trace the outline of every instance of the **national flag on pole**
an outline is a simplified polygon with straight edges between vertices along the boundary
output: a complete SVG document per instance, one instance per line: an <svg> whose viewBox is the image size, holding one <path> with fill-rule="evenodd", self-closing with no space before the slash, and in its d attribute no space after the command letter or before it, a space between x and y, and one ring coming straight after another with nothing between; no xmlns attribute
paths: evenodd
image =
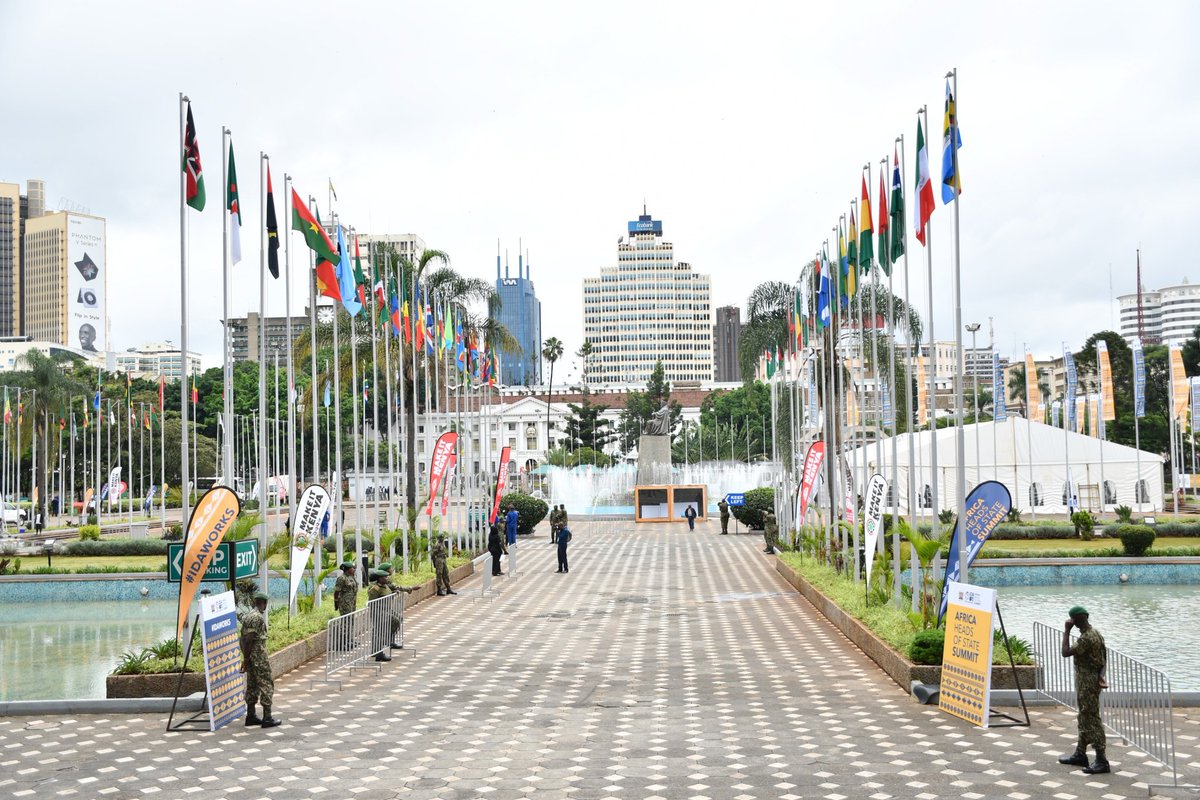
<svg viewBox="0 0 1200 800"><path fill-rule="evenodd" d="M927 224L934 210L934 198L930 176L928 150L925 140L920 119L918 122L918 127L916 143L917 147L915 197L913 217L916 238L923 246L926 242L925 235Z"/></svg>
<svg viewBox="0 0 1200 800"><path fill-rule="evenodd" d="M874 255L873 240L873 228L869 189L865 179L865 175L861 175L861 201L860 205L861 217L861 224L859 254L859 263L861 271L865 273L869 272Z"/></svg>
<svg viewBox="0 0 1200 800"><path fill-rule="evenodd" d="M192 378L191 397L191 401L193 405L197 404L199 396L198 388L194 374Z"/></svg>
<svg viewBox="0 0 1200 800"><path fill-rule="evenodd" d="M955 200L961 193L961 177L957 170L957 151L962 147L962 142L956 114L955 100L948 79L946 85L943 140L942 189L943 204L947 204Z"/></svg>
<svg viewBox="0 0 1200 800"><path fill-rule="evenodd" d="M363 309L358 300L358 290L355 280L354 270L349 258L343 225L337 224L337 236L338 260L335 265L342 305L350 316L355 316Z"/></svg>
<svg viewBox="0 0 1200 800"><path fill-rule="evenodd" d="M182 168L186 175L186 204L198 211L203 211L205 204L206 196L200 156L194 121L190 102L188 102L186 114L186 122L185 135L183 146L183 161Z"/></svg>
<svg viewBox="0 0 1200 800"><path fill-rule="evenodd" d="M422 346L425 340L424 323L423 298L421 286L417 284L415 291L413 314L413 333L415 342L414 346L418 348Z"/></svg>
<svg viewBox="0 0 1200 800"><path fill-rule="evenodd" d="M149 413L143 412L143 418L144 428L147 432L151 430L151 417Z"/></svg>
<svg viewBox="0 0 1200 800"><path fill-rule="evenodd" d="M434 333L434 307L432 303L428 303L425 308L424 333L424 338L427 352L431 357L435 353L433 333Z"/></svg>
<svg viewBox="0 0 1200 800"><path fill-rule="evenodd" d="M819 268L819 288L817 302L817 320L819 329L827 327L831 324L831 297L832 289L831 285L830 266L827 256L823 251Z"/></svg>
<svg viewBox="0 0 1200 800"><path fill-rule="evenodd" d="M363 307L367 306L367 300L366 296L367 290L366 276L362 269L361 260L361 255L359 247L359 241L357 233L354 238L354 269L353 269L356 293L360 306Z"/></svg>
<svg viewBox="0 0 1200 800"><path fill-rule="evenodd" d="M373 294L375 298L377 314L382 318L388 310L387 294L383 275L379 267L378 258L372 258L373 282Z"/></svg>
<svg viewBox="0 0 1200 800"><path fill-rule="evenodd" d="M3 419L5 424L10 424L12 421L12 416L7 386L4 391L4 415Z"/></svg>
<svg viewBox="0 0 1200 800"><path fill-rule="evenodd" d="M95 411L99 412L101 407L101 394L99 390L97 390L94 396L93 407ZM160 393L160 403L161 401L161 391Z"/></svg>
<svg viewBox="0 0 1200 800"><path fill-rule="evenodd" d="M848 304L850 298L856 294L857 288L858 257L857 242L858 232L855 214L852 208L849 219L849 228L845 248L845 255L843 269L842 301L844 305Z"/></svg>
<svg viewBox="0 0 1200 800"><path fill-rule="evenodd" d="M328 379L325 383L323 399L323 404L326 408L330 407L332 402L331 397L331 387Z"/></svg>
<svg viewBox="0 0 1200 800"><path fill-rule="evenodd" d="M159 399L159 409L160 413L165 410L165 377L161 372L160 374L158 391ZM99 392L97 392L96 399L96 408L99 409Z"/></svg>
<svg viewBox="0 0 1200 800"><path fill-rule="evenodd" d="M890 214L892 219L891 226L890 258L893 262L905 254L904 239L904 226L905 222L902 180L898 153L898 149L894 149L894 155L892 177L891 205Z"/></svg>
<svg viewBox="0 0 1200 800"><path fill-rule="evenodd" d="M878 200L879 204L878 215L879 219L878 230L879 251L878 262L886 275L891 275L891 257L889 247L889 218L885 182L885 173L881 171L879 177L879 183Z"/></svg>
<svg viewBox="0 0 1200 800"><path fill-rule="evenodd" d="M364 404L368 403L369 397L369 383L368 379L364 376L362 386L362 393Z"/></svg>
<svg viewBox="0 0 1200 800"><path fill-rule="evenodd" d="M280 241L278 231L278 226L273 195L273 189L269 164L267 170L266 223L266 229L268 244L268 268L273 278L278 279L279 275L279 259L278 252L280 248Z"/></svg>
<svg viewBox="0 0 1200 800"><path fill-rule="evenodd" d="M231 140L228 152L228 183L226 189L226 208L230 216L230 247L231 261L235 265L241 261L242 256L240 234L241 221L235 164L234 152Z"/></svg>
<svg viewBox="0 0 1200 800"><path fill-rule="evenodd" d="M328 180L328 188L333 200L338 200L337 196L336 191L332 182L331 177Z"/></svg>
<svg viewBox="0 0 1200 800"><path fill-rule="evenodd" d="M396 281L393 276L390 280L390 297L389 306L390 314L389 318L393 329L393 335L398 337L401 332L400 302L396 287ZM406 340L411 340L411 336L405 327L405 336Z"/></svg>
<svg viewBox="0 0 1200 800"><path fill-rule="evenodd" d="M319 218L312 213L301 199L297 192L293 188L292 193L292 229L302 233L308 246L317 256L319 260L323 259L336 266L340 259L332 242L319 221Z"/></svg>
<svg viewBox="0 0 1200 800"><path fill-rule="evenodd" d="M402 281L400 288L402 299L403 330L405 342L411 344L412 340L412 325L410 315L409 300L407 292L407 281ZM395 291L393 287L393 295L395 295Z"/></svg>

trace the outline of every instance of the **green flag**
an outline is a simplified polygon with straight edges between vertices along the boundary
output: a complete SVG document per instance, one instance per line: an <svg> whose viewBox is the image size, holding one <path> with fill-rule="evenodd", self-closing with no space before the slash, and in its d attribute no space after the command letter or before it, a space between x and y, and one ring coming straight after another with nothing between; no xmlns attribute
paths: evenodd
<svg viewBox="0 0 1200 800"><path fill-rule="evenodd" d="M904 255L905 223L905 215L903 191L897 150L896 155L893 162L893 168L890 215L892 222L890 228L891 233L890 254L893 261Z"/></svg>

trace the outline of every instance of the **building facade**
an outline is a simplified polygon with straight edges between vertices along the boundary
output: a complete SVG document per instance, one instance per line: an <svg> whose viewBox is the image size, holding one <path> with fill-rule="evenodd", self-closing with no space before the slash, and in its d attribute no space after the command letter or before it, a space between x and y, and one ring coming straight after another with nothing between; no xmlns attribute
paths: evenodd
<svg viewBox="0 0 1200 800"><path fill-rule="evenodd" d="M105 366L103 359L99 353L90 353L56 343L32 340L27 337L2 337L0 341L0 372L19 371L26 369L23 359L28 352L36 350L44 355L51 356L65 354L82 359L91 366L101 368Z"/></svg>
<svg viewBox="0 0 1200 800"><path fill-rule="evenodd" d="M589 384L645 383L660 360L669 381L707 381L713 378L713 339L710 276L696 273L687 262L676 262L672 243L663 240L662 222L645 213L627 224L628 241L623 237L618 243L617 266L602 268L600 276L583 280L584 338L594 346L588 369Z"/></svg>
<svg viewBox="0 0 1200 800"><path fill-rule="evenodd" d="M117 371L130 373L134 378L156 378L161 375L172 381L182 377L182 354L179 347L168 342L151 344L138 348L131 348L124 352L115 354L115 363ZM201 370L200 356L193 352L188 355L188 369L190 374L198 374Z"/></svg>
<svg viewBox="0 0 1200 800"><path fill-rule="evenodd" d="M231 343L231 358L234 364L244 361L258 362L260 339L260 320L265 320L266 348L268 360L272 359L275 352L279 352L283 358L289 349L286 316L270 316L263 318L256 312L250 312L244 317L238 317L229 319ZM308 329L309 321L306 308L304 316L292 316L292 337L293 341Z"/></svg>
<svg viewBox="0 0 1200 800"><path fill-rule="evenodd" d="M519 345L519 352L505 353L501 360L500 380L504 385L521 386L540 385L542 376L541 354L542 340L541 305L530 277L530 267L523 253L518 253L518 276L511 277L507 262L501 276L501 258L498 252L496 266L496 291L500 301L498 319L516 339Z"/></svg>
<svg viewBox="0 0 1200 800"><path fill-rule="evenodd" d="M19 184L0 182L0 337L21 337L24 332L24 299L23 295L25 264L25 246L24 237L28 220L43 216L45 212L45 186L42 180L30 179L26 181L26 193L21 193Z"/></svg>
<svg viewBox="0 0 1200 800"><path fill-rule="evenodd" d="M742 324L740 308L736 306L724 306L716 309L716 322L713 329L715 380L720 382L740 380L741 376L739 360L739 349Z"/></svg>
<svg viewBox="0 0 1200 800"><path fill-rule="evenodd" d="M1195 328L1200 325L1200 285L1193 285L1185 278L1181 283L1150 291L1143 289L1141 296L1141 313L1144 332L1144 344L1180 344L1191 337ZM1117 296L1120 309L1120 335L1131 344L1138 336L1138 293Z"/></svg>
<svg viewBox="0 0 1200 800"><path fill-rule="evenodd" d="M104 352L107 347L106 291L107 275L105 222L103 218L75 212L59 211L32 218L26 221L23 243L21 290L22 302L19 314L24 320L22 333L35 340L54 342L87 352Z"/></svg>

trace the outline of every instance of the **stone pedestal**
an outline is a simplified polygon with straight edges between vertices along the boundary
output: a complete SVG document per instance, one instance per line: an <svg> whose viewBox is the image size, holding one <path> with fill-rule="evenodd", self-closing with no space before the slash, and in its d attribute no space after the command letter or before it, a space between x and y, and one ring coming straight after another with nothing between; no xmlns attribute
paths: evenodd
<svg viewBox="0 0 1200 800"><path fill-rule="evenodd" d="M671 484L671 440L669 435L654 435L642 434L639 441L637 478L636 485L641 486Z"/></svg>

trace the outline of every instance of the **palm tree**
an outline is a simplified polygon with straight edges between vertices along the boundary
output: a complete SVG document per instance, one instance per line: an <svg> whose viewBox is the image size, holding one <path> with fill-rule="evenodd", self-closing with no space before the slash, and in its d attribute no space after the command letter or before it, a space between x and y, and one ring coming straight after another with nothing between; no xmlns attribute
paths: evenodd
<svg viewBox="0 0 1200 800"><path fill-rule="evenodd" d="M594 347L591 340L585 340L576 354L581 360L581 382L586 390L587 370L587 361L594 351Z"/></svg>
<svg viewBox="0 0 1200 800"><path fill-rule="evenodd" d="M46 479L50 453L47 421L51 415L62 411L67 397L74 393L81 393L86 391L64 372L64 359L45 354L38 350L30 349L19 360L28 370L23 377L27 389L33 392L31 408L34 429L41 448L37 473L35 477L38 497L33 513L44 512L47 500Z"/></svg>
<svg viewBox="0 0 1200 800"><path fill-rule="evenodd" d="M1012 368L1007 387L1010 397L1021 402L1022 406L1026 405L1027 398L1025 396L1026 388L1026 369L1024 364L1018 364ZM1037 368L1037 377L1038 392L1043 401L1048 397L1050 392L1048 383L1045 379L1046 371L1041 368ZM1024 413L1028 418L1028 408Z"/></svg>
<svg viewBox="0 0 1200 800"><path fill-rule="evenodd" d="M548 450L552 448L550 437L550 402L552 391L554 364L563 354L564 350L562 342L556 337L550 337L544 342L541 354L550 364L550 368L547 397L547 440Z"/></svg>
<svg viewBox="0 0 1200 800"><path fill-rule="evenodd" d="M753 380L754 368L760 356L767 350L774 352L777 347L786 344L788 333L788 319L792 311L795 291L793 285L780 281L768 281L755 287L749 296L747 308L747 321L742 329L739 347L740 370L746 382Z"/></svg>

